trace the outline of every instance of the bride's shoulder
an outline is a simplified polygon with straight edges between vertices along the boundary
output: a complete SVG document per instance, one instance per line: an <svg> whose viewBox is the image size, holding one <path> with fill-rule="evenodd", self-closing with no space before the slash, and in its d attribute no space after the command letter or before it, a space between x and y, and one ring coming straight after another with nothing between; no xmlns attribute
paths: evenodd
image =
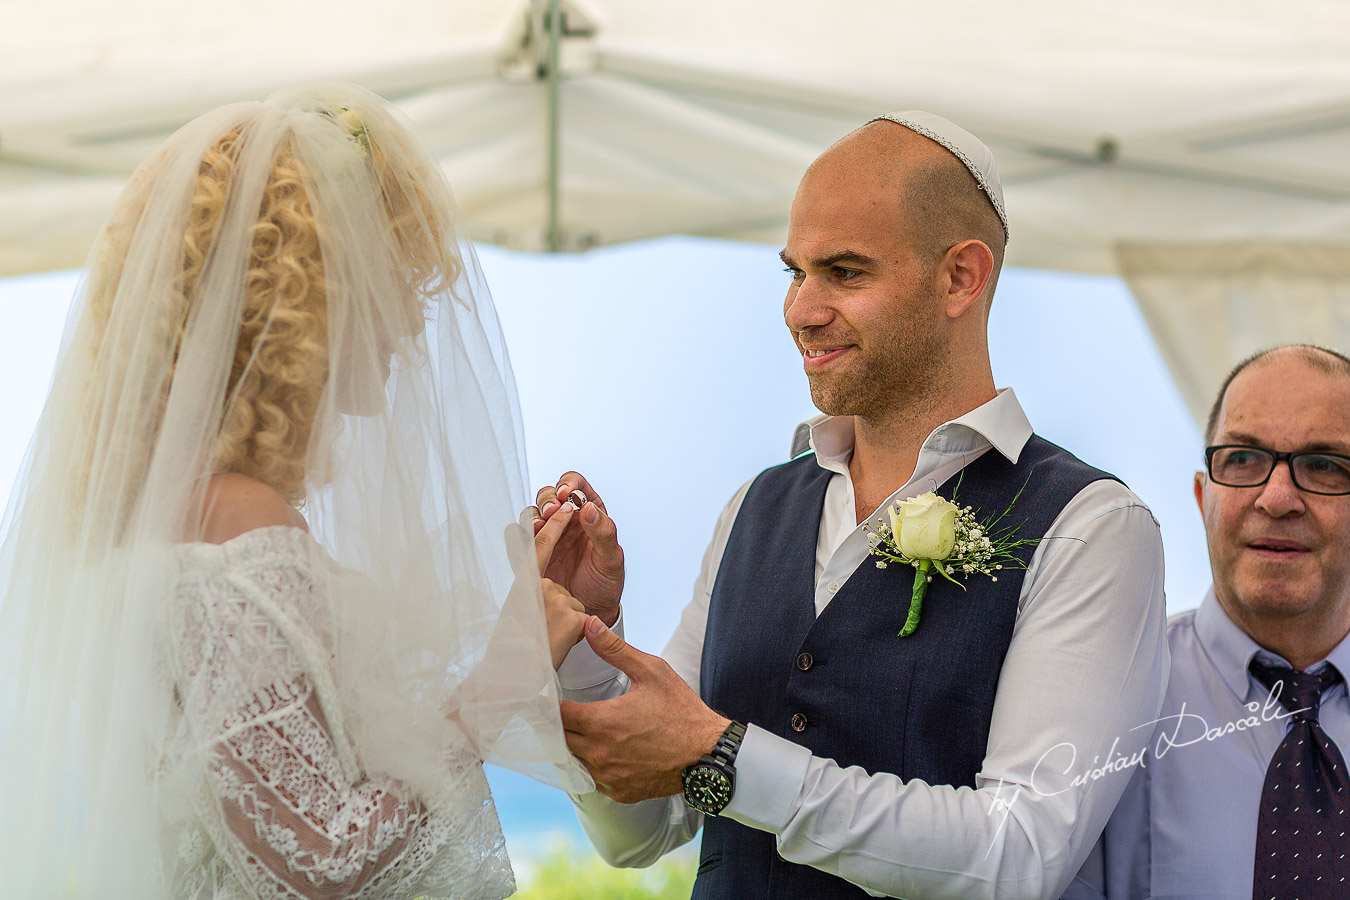
<svg viewBox="0 0 1350 900"><path fill-rule="evenodd" d="M331 565L325 552L309 533L303 519L277 491L253 478L233 473L213 476L205 488L198 530L193 539L175 544L174 592L192 606L211 607L218 617L223 609L235 610L233 614L243 616L261 613L274 619L282 615L283 610L311 601L319 594L314 589L318 579L326 579Z"/></svg>
<svg viewBox="0 0 1350 900"><path fill-rule="evenodd" d="M223 544L251 531L278 526L287 526L307 531L305 521L283 496L273 488L251 477L237 473L222 473L213 476L207 486L203 502L203 512L200 522L200 540L206 543Z"/></svg>

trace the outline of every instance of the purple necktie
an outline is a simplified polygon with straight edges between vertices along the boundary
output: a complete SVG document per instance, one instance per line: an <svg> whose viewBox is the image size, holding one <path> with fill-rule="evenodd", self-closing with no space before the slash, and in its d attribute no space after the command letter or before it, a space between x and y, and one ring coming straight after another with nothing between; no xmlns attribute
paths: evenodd
<svg viewBox="0 0 1350 900"><path fill-rule="evenodd" d="M1350 898L1350 779L1341 752L1317 722L1322 693L1342 679L1330 663L1315 675L1280 666L1269 666L1253 659L1249 667L1252 673L1292 715L1290 729L1270 761L1263 786L1258 822L1253 887L1253 900L1300 898L1311 900Z"/></svg>

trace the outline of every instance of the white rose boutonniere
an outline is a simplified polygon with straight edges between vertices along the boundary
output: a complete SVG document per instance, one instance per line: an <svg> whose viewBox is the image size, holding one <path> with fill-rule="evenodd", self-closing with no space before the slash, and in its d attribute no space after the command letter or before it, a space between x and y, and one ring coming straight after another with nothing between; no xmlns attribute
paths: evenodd
<svg viewBox="0 0 1350 900"><path fill-rule="evenodd" d="M879 557L875 565L885 569L890 561L914 567L915 572L908 614L899 636L908 636L917 630L924 596L935 571L964 590L957 577L966 578L973 574L987 575L996 581L996 572L1005 566L1021 568L1025 565L1012 551L1018 548L1037 544L1039 540L1017 538L1015 527L1005 527L994 533L1013 505L988 522L981 523L970 506L963 507L931 491L887 507L889 524L868 530L870 553Z"/></svg>
<svg viewBox="0 0 1350 900"><path fill-rule="evenodd" d="M932 492L928 492L893 505L888 510L892 531L902 552L913 559L945 560L952 554L956 541L955 523L960 509L956 505Z"/></svg>

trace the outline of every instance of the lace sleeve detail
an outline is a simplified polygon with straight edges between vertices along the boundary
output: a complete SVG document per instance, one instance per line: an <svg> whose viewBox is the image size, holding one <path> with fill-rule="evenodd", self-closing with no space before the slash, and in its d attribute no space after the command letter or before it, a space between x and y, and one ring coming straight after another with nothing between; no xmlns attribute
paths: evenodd
<svg viewBox="0 0 1350 900"><path fill-rule="evenodd" d="M343 762L310 675L284 632L248 595L260 587L259 579L225 571L194 579L180 598L177 634L177 685L185 723L200 751L204 788L202 819L215 854L251 895L263 898L367 898L417 896L479 896L446 888L465 877L464 868L506 868L504 848L484 780L480 797L474 797L475 779L464 772L464 815L459 822L433 814L391 778L353 776ZM312 590L303 570L271 565L262 579L268 593ZM472 837L496 834L496 853L482 854ZM466 762L483 779L476 759Z"/></svg>

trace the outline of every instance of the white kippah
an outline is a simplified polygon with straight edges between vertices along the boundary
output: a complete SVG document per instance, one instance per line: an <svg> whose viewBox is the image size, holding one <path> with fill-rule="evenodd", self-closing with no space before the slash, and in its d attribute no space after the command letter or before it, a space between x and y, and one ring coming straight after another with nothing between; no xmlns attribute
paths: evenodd
<svg viewBox="0 0 1350 900"><path fill-rule="evenodd" d="M972 134L946 119L917 109L877 116L868 123L884 120L898 124L943 146L961 161L971 173L992 204L1002 224L1006 242L1009 232L1002 190L993 155L989 148Z"/></svg>

